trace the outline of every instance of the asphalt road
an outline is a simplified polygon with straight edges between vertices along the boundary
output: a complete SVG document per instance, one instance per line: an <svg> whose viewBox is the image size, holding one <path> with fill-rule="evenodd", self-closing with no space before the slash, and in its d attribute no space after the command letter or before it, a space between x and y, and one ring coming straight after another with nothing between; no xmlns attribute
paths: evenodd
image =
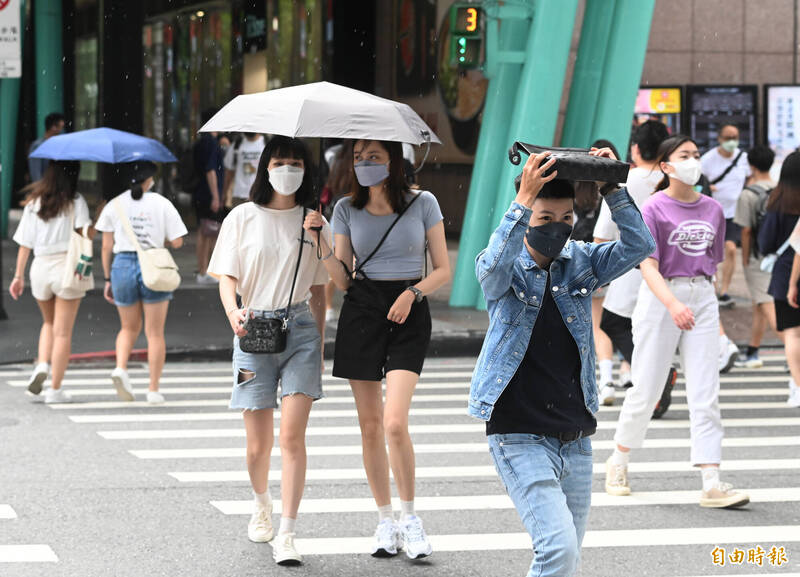
<svg viewBox="0 0 800 577"><path fill-rule="evenodd" d="M269 544L251 544L245 535L251 498L244 460L244 432L239 414L227 409L230 366L226 363L169 364L161 387L169 403L159 408L117 403L104 366L74 366L65 384L79 402L60 406L36 405L23 393L29 367L0 367L0 577L66 576L388 576L525 576L531 559L530 543L493 470L481 424L465 415L466 399L474 357L430 360L414 401L410 423L417 451L417 506L434 543L435 555L422 562L374 559L363 552L377 520L361 464L359 435L352 401L345 382L325 376L326 398L314 407L308 433L309 479L296 531L306 565L290 570L273 565ZM722 479L751 492L752 502L744 511L702 510L698 505L700 478L688 465L688 415L682 381L677 387L673 409L651 427L646 447L634 454L631 477L634 496L611 498L603 493L602 465L612 449L611 437L620 405L601 409L595 443L594 497L579 576L800 575L800 410L785 406L786 377L782 357L763 352L766 368L756 371L737 370L723 377L721 403L726 432ZM730 553L761 547L765 553L761 567L752 563L713 565L712 551L718 546ZM785 547L786 563L772 567L768 555L772 546ZM144 391L146 374L142 366L133 371L135 388ZM278 475L272 475L271 492L278 501ZM7 562L13 556L28 561ZM281 468L277 455L272 468Z"/></svg>

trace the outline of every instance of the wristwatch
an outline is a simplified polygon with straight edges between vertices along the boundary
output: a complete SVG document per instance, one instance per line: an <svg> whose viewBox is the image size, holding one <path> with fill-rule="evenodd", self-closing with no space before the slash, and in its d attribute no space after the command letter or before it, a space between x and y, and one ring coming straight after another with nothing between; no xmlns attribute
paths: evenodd
<svg viewBox="0 0 800 577"><path fill-rule="evenodd" d="M414 286L410 286L405 289L411 291L415 296L415 301L418 302L422 302L424 296L421 290Z"/></svg>

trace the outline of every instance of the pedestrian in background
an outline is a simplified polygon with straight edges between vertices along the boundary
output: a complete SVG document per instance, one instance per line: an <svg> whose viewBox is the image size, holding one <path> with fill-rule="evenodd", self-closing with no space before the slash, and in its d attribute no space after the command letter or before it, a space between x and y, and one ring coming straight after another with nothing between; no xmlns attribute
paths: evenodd
<svg viewBox="0 0 800 577"><path fill-rule="evenodd" d="M42 158L30 158L30 154L34 152L44 141L51 137L62 133L65 127L65 118L61 113L55 112L47 115L44 122L45 128L45 132L43 136L33 142L30 147L28 152L29 156L28 161L28 165L31 182L39 181L43 176L50 160Z"/></svg>
<svg viewBox="0 0 800 577"><path fill-rule="evenodd" d="M319 242L327 270L340 289L347 291L337 327L333 376L348 379L354 396L361 430L363 459L370 487L378 509L378 523L371 552L375 557L394 556L404 547L408 558L415 559L431 555L432 548L414 506L415 490L415 458L408 427L408 417L413 394L422 369L431 335L431 318L426 296L450 281L450 269L441 210L434 195L426 191L411 191L405 178L402 145L397 142L359 140L353 144L353 171L359 186L353 195L342 199L335 205L333 221L335 258L329 240L321 235ZM394 521L389 475L390 464L401 502L400 522ZM306 227L320 226L321 214L315 212L308 216ZM426 243L431 253L432 271L426 275ZM386 377L386 400L384 404L381 382Z"/></svg>
<svg viewBox="0 0 800 577"><path fill-rule="evenodd" d="M150 192L158 168L151 162L139 162L129 166L131 187L106 204L95 227L103 232L102 263L104 274L104 297L110 303L116 305L120 319L121 327L116 340L116 367L111 374L111 379L120 399L131 402L135 399L127 368L130 354L142 329L142 316L144 316L144 330L147 341L147 352L149 375L149 387L146 397L149 404L162 404L165 398L159 391L159 384L166 357L166 348L164 332L169 303L173 292L151 290L144 284L137 250L163 248L165 244L174 249L181 248L187 229L174 205L167 199L156 192ZM129 238L127 223L122 220L123 214L137 238Z"/></svg>
<svg viewBox="0 0 800 577"><path fill-rule="evenodd" d="M322 337L324 330L324 287L329 277L311 245L311 235L303 232L307 205L314 201L311 153L302 141L277 135L268 142L262 153L250 197L252 201L235 207L225 219L209 267L210 273L219 279L221 300L233 333L233 386L230 408L242 411L246 431L248 471L255 499L255 510L248 524L248 537L253 543L273 540L272 501L267 487L273 441L273 412L278 406L278 387L280 383L281 411L280 428L282 513L278 533L273 542L273 559L280 565L295 565L303 561L294 544L296 518L305 485L306 461L305 433L312 402L322 397ZM285 351L261 354L243 351L240 342L247 334L247 323L254 318L283 319L288 332ZM329 228L323 223L320 235L330 235ZM241 297L241 307L237 303L237 292Z"/></svg>
<svg viewBox="0 0 800 577"><path fill-rule="evenodd" d="M197 258L197 267L196 282L200 284L213 284L218 281L207 273L208 264L212 254L222 219L224 175L223 161L224 155L216 133L203 132L193 149L195 169L199 176L197 187L194 192L193 202L198 223L196 252ZM216 109L211 108L204 111L202 115L203 124L207 123L216 113Z"/></svg>
<svg viewBox="0 0 800 577"><path fill-rule="evenodd" d="M757 242L759 232L766 214L766 207L771 191L776 187L769 174L775 154L768 146L759 145L748 151L748 162L750 166L752 181L742 192L738 200L734 223L741 228L741 242L743 271L752 303L752 319L750 339L746 352L737 359L735 366L750 368L760 368L764 365L757 353L768 325L783 340L783 334L777 330L774 301L768 292L770 280L770 274L760 269L761 256Z"/></svg>
<svg viewBox="0 0 800 577"><path fill-rule="evenodd" d="M750 498L720 481L719 472L723 434L718 398L720 378L717 368L710 360L718 354L719 305L714 291L713 276L723 258L725 218L720 203L694 190L702 172L697 146L689 137L677 135L664 141L659 148L658 163L663 175L656 192L643 206L642 215L656 243L655 252L640 264L643 279L632 320L634 347L632 360L633 386L627 393L620 414L614 439L617 446L606 464L606 492L613 495L628 495L631 491L627 476L630 450L642 446L650 420L670 371L675 350L679 347L686 383L691 429L691 461L702 473L701 506L719 508L744 506Z"/></svg>
<svg viewBox="0 0 800 577"><path fill-rule="evenodd" d="M28 383L28 393L39 395L52 368L51 385L45 390L44 403L65 403L71 401L70 395L62 389L62 382L69 360L74 322L85 291L62 286L71 233L91 224L87 202L77 191L80 163L76 161L51 161L41 178L22 190L27 194L22 217L13 239L19 246L15 272L9 291L12 298L18 300L24 289L24 272L32 250L35 256L30 271L31 291L41 312L43 322L40 331L36 365Z"/></svg>
<svg viewBox="0 0 800 577"><path fill-rule="evenodd" d="M225 177L225 183L224 188L225 192L226 206L233 207L248 201L251 189L256 177L257 167L265 145L265 141L263 135L255 133L245 133L236 140L233 145L229 146L224 157ZM230 202L226 201L230 197Z"/></svg>
<svg viewBox="0 0 800 577"><path fill-rule="evenodd" d="M784 332L785 354L792 378L789 383L789 392L788 405L793 406L800 406L800 391L797 385L800 381L800 312L797 295L800 270L793 266L796 253L790 237L800 218L800 152L795 151L787 156L782 166L778 184L772 192L766 206L767 211L758 236L760 252L765 255L777 255L773 268L768 290L774 301L777 330Z"/></svg>

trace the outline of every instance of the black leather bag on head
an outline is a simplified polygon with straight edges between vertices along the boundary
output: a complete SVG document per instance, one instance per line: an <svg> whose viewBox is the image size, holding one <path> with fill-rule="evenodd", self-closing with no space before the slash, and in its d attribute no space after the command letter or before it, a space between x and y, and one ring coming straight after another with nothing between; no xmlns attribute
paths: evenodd
<svg viewBox="0 0 800 577"><path fill-rule="evenodd" d="M265 318L253 317L246 320L244 327L248 333L239 339L239 349L246 353L259 354L275 354L283 352L286 348L288 333L288 321L292 300L303 252L305 230L302 225L305 220L306 210L304 207L301 227L300 246L297 261L290 291L289 300L283 318Z"/></svg>
<svg viewBox="0 0 800 577"><path fill-rule="evenodd" d="M543 147L518 141L513 143L508 153L510 162L518 166L521 162L521 153L532 155L548 151L552 153L549 157L557 159L554 164L545 175L549 175L553 170L558 172L557 179L576 181L591 181L611 183L623 183L627 181L627 177L630 167L628 163L608 158L594 156L589 154L590 149L577 148Z"/></svg>
<svg viewBox="0 0 800 577"><path fill-rule="evenodd" d="M391 303L387 303L382 293L371 279L363 272L363 268L379 250L394 227L415 201L419 198L420 194L416 194L400 213L385 232L374 249L351 273L346 265L342 263L351 279L351 283L345 295L345 299L352 304L363 309L372 311L385 317L391 307Z"/></svg>

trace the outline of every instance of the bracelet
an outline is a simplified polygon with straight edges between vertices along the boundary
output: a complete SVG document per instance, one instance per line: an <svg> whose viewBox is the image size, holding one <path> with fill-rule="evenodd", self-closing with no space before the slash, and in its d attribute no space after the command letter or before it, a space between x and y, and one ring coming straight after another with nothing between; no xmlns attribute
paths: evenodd
<svg viewBox="0 0 800 577"><path fill-rule="evenodd" d="M20 280L22 277L19 275L15 275L12 280Z"/></svg>
<svg viewBox="0 0 800 577"><path fill-rule="evenodd" d="M320 256L320 260L325 261L331 258L332 255L333 257L334 251L332 247L330 251L327 256L321 257Z"/></svg>
<svg viewBox="0 0 800 577"><path fill-rule="evenodd" d="M104 277L104 281L107 282L111 282L111 278L109 277Z"/></svg>
<svg viewBox="0 0 800 577"><path fill-rule="evenodd" d="M231 310L226 311L226 316L229 316L231 313L239 308L240 307L236 306L230 309Z"/></svg>

